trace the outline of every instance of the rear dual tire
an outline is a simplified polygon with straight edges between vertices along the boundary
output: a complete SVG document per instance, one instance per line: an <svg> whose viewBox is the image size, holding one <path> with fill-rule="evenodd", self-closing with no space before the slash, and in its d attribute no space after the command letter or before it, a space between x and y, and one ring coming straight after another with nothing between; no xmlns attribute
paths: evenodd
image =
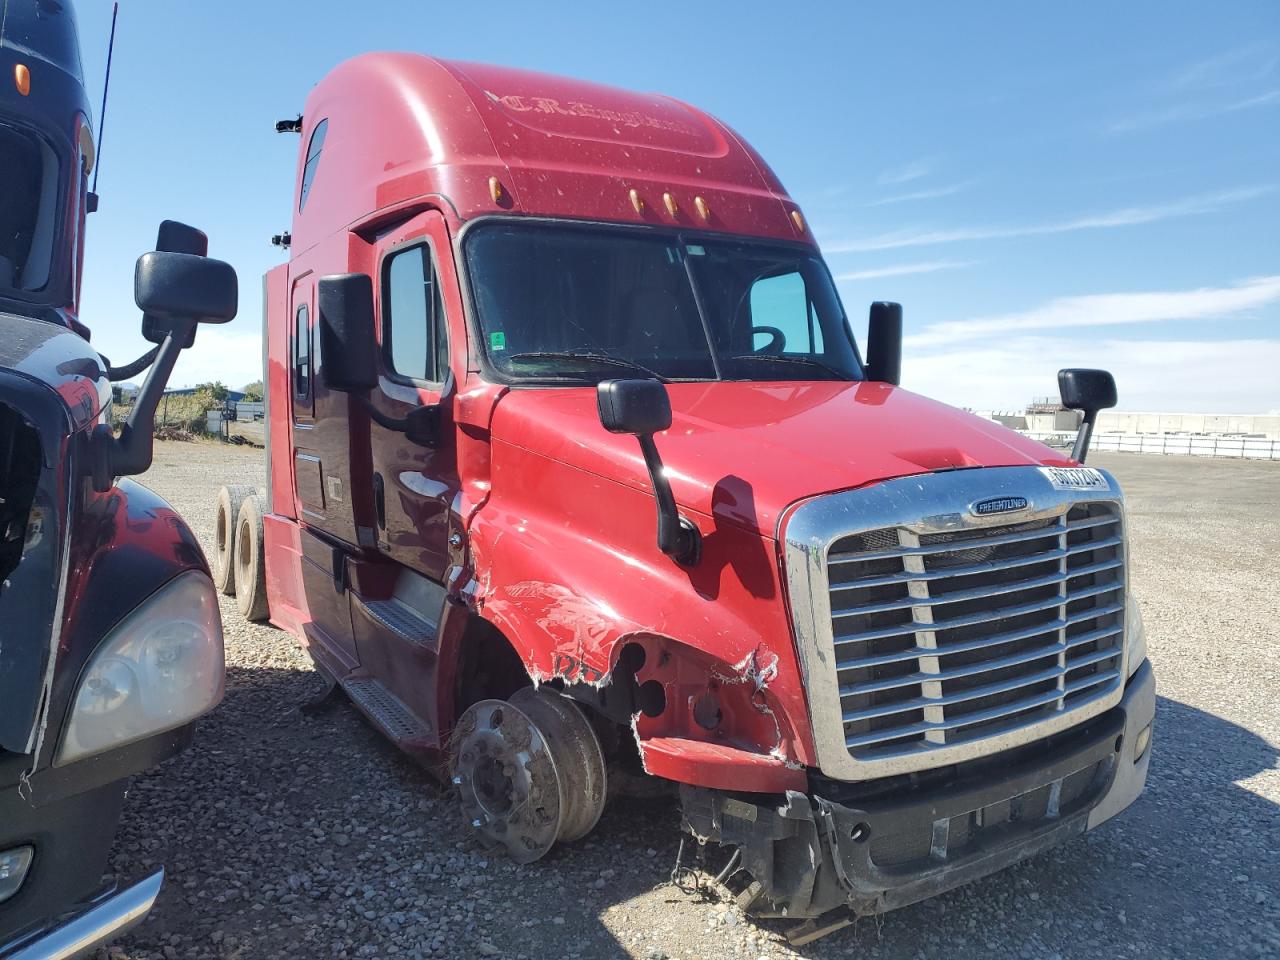
<svg viewBox="0 0 1280 960"><path fill-rule="evenodd" d="M265 576L264 537L263 520L257 495L251 495L244 498L239 508L235 529L235 543L232 558L237 606L246 619L256 622L267 620L269 613Z"/></svg>
<svg viewBox="0 0 1280 960"><path fill-rule="evenodd" d="M256 493L256 487L246 484L234 484L221 487L217 496L215 518L215 551L213 569L215 586L223 595L232 596L236 593L234 574L235 546L239 515L243 502Z"/></svg>

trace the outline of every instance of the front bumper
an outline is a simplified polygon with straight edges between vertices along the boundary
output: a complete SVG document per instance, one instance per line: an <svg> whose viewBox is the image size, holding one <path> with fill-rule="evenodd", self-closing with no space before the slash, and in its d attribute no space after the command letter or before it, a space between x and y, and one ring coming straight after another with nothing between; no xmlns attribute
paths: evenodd
<svg viewBox="0 0 1280 960"><path fill-rule="evenodd" d="M0 948L0 960L70 960L84 956L133 927L147 916L161 888L165 871L159 870L141 881L125 889L107 895L75 914L62 920L57 926L9 949Z"/></svg>
<svg viewBox="0 0 1280 960"><path fill-rule="evenodd" d="M1152 723L1156 703L1151 665L1145 662L1129 681L1121 703L1108 712L1051 739L933 776L926 783L913 774L890 785L823 782L808 795L795 792L771 798L681 786L685 828L697 838L739 847L741 868L750 876L738 902L757 916L816 918L835 910L868 916L914 903L1004 868L1092 829L1130 805L1143 789L1150 760L1150 745L1135 761L1139 733Z"/></svg>

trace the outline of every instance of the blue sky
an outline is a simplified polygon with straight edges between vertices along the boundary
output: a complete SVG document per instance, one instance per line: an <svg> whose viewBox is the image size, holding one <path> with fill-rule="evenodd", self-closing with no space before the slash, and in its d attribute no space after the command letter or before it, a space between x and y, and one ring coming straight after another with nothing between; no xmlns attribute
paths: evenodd
<svg viewBox="0 0 1280 960"><path fill-rule="evenodd" d="M1008 410L1056 390L1055 371L1065 365L1104 366L1116 372L1122 409L1263 412L1280 409L1280 5L1270 1L1217 4L802 4L649 2L599 5L417 2L199 3L122 0L102 155L101 210L90 219L83 311L98 347L120 363L144 350L132 297L132 266L165 216L187 221L209 232L211 254L234 263L241 277L241 317L222 329L205 328L174 374L178 385L216 377L236 387L259 376L260 275L283 258L268 239L288 226L298 138L274 133L273 121L297 114L311 85L341 59L372 49L404 49L565 74L683 98L726 120L758 148L805 211L823 247L859 335L871 299L903 301L907 322L903 385L957 405ZM99 97L111 7L107 0L79 0L79 18L92 99Z"/></svg>

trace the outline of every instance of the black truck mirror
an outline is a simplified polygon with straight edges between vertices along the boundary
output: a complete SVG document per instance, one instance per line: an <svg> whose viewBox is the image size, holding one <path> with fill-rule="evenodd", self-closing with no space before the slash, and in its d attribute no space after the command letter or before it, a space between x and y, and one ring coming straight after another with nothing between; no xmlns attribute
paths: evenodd
<svg viewBox="0 0 1280 960"><path fill-rule="evenodd" d="M607 380L599 383L597 396L600 421L608 432L651 436L670 427L672 418L669 396L663 384L658 380L636 379L632 380Z"/></svg>
<svg viewBox="0 0 1280 960"><path fill-rule="evenodd" d="M378 383L376 338L373 311L373 290L371 278L363 272L323 276L317 283L318 322L320 342L320 380L329 389L343 392L356 393L372 389Z"/></svg>
<svg viewBox="0 0 1280 960"><path fill-rule="evenodd" d="M1071 457L1078 462L1084 462L1096 417L1100 410L1114 407L1117 402L1117 392L1113 375L1108 371L1095 369L1070 368L1059 370L1058 378L1061 401L1064 408L1083 411L1083 417Z"/></svg>
<svg viewBox="0 0 1280 960"><path fill-rule="evenodd" d="M879 301L872 303L869 311L866 375L868 380L900 385L900 377L902 337L902 308L900 303Z"/></svg>
<svg viewBox="0 0 1280 960"><path fill-rule="evenodd" d="M225 323L235 318L237 312L238 285L235 271L228 263L194 254L154 251L138 258L135 274L135 302L147 316L173 325L189 322Z"/></svg>
<svg viewBox="0 0 1280 960"><path fill-rule="evenodd" d="M154 250L158 252L187 254L202 257L208 255L208 238L204 231L184 223L172 220L163 220L159 226ZM157 345L163 343L173 326L161 318L143 313L142 332L144 339ZM193 346L195 329L193 325L188 331L187 340L181 345L185 348Z"/></svg>
<svg viewBox="0 0 1280 960"><path fill-rule="evenodd" d="M655 496L657 511L657 539L659 550L688 567L697 563L701 552L701 535L699 529L685 517L680 516L654 440L654 434L669 428L672 422L670 400L665 386L659 380L637 379L602 380L597 387L598 412L602 424L608 432L635 435L638 439Z"/></svg>

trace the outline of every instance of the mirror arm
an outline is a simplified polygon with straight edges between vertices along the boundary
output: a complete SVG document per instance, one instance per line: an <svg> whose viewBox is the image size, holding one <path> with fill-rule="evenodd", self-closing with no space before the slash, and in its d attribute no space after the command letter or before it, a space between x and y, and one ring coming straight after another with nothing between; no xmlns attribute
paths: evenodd
<svg viewBox="0 0 1280 960"><path fill-rule="evenodd" d="M136 399L128 419L117 438L108 424L99 424L94 431L93 477L95 490L100 493L108 491L116 477L137 475L146 471L152 464L154 441L155 414L177 359L198 323L194 318L173 322L170 330L158 348L151 370Z"/></svg>
<svg viewBox="0 0 1280 960"><path fill-rule="evenodd" d="M683 565L690 566L697 564L701 553L701 533L693 523L679 514L676 503L652 434L642 434L637 436L654 491L657 510L657 539L660 550Z"/></svg>
<svg viewBox="0 0 1280 960"><path fill-rule="evenodd" d="M1072 459L1079 463L1084 463L1090 442L1094 424L1098 410L1085 411L1073 448Z"/></svg>

